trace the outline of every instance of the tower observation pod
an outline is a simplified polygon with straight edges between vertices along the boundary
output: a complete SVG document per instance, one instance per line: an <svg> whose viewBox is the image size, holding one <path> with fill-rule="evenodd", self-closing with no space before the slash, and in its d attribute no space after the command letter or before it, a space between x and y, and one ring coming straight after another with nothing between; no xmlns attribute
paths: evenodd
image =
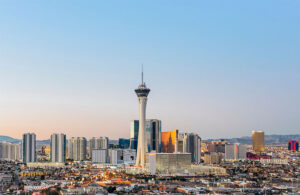
<svg viewBox="0 0 300 195"><path fill-rule="evenodd" d="M139 125L138 142L137 151L136 166L140 166L144 167L145 166L146 152L146 142L145 138L146 132L146 111L147 97L150 91L150 89L146 87L146 85L143 80L143 70L142 72L142 78L141 83L135 91L136 95L137 94L139 106Z"/></svg>

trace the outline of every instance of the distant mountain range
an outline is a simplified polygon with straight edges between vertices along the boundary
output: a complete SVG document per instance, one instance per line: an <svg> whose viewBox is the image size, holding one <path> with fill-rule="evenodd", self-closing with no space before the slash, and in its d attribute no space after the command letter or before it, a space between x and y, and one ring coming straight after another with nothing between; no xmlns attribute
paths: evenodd
<svg viewBox="0 0 300 195"><path fill-rule="evenodd" d="M0 142L6 142L15 143L19 143L22 141L18 139L17 139L7 136L0 136Z"/></svg>
<svg viewBox="0 0 300 195"><path fill-rule="evenodd" d="M265 144L286 144L291 140L295 140L300 141L300 134L297 134L293 135L265 135ZM252 144L252 137L250 136L247 136L239 138L234 138L222 139L230 143L235 143L248 144ZM221 140L219 139L208 139L210 140L205 140L208 141Z"/></svg>
<svg viewBox="0 0 300 195"><path fill-rule="evenodd" d="M21 143L22 140L20 139L13 138L9 136L1 136L0 134L0 142L7 142L15 144L20 143ZM37 146L48 145L50 145L50 139L46 140L37 140ZM109 144L118 144L119 142L119 140L109 140Z"/></svg>
<svg viewBox="0 0 300 195"><path fill-rule="evenodd" d="M17 143L21 143L21 140L19 139L14 138L7 136L1 136L0 134L0 142L8 142L16 144ZM47 140L37 140L37 144L38 146L41 145L48 145L50 144L50 140L49 139Z"/></svg>

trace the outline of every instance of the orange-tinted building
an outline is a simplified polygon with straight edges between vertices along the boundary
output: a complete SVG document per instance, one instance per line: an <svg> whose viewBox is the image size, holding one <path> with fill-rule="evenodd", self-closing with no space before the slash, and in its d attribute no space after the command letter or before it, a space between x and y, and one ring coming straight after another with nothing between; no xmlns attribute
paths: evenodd
<svg viewBox="0 0 300 195"><path fill-rule="evenodd" d="M161 152L164 153L172 153L177 152L178 133L178 130L172 130L174 131L162 132L161 133Z"/></svg>
<svg viewBox="0 0 300 195"><path fill-rule="evenodd" d="M253 151L256 153L263 153L265 150L264 136L264 132L262 131L254 131L252 132L253 144Z"/></svg>

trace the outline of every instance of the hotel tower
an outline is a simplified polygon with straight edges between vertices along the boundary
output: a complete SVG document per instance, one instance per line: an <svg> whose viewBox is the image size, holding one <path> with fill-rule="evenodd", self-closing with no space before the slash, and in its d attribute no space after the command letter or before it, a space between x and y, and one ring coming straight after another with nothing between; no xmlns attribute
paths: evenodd
<svg viewBox="0 0 300 195"><path fill-rule="evenodd" d="M143 80L143 70L142 72L142 79L141 83L135 91L138 97L139 107L139 125L138 142L137 151L136 166L140 166L144 167L145 166L146 150L147 150L146 145L145 135L146 133L146 111L147 97L150 91L150 89L146 87L146 85Z"/></svg>
<svg viewBox="0 0 300 195"><path fill-rule="evenodd" d="M263 153L265 150L264 136L264 132L262 131L254 131L252 132L253 144L253 151L256 153Z"/></svg>
<svg viewBox="0 0 300 195"><path fill-rule="evenodd" d="M36 135L33 133L25 133L27 134L23 134L22 145L22 153L23 163L36 162Z"/></svg>

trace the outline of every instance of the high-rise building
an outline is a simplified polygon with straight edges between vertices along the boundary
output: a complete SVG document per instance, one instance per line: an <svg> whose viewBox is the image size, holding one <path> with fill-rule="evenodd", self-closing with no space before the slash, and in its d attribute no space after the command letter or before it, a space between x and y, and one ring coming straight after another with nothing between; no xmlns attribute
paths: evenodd
<svg viewBox="0 0 300 195"><path fill-rule="evenodd" d="M7 142L1 142L0 145L0 160L7 160L12 161L19 160L20 158L19 152L20 153L19 149L19 147L20 149L19 144L14 144Z"/></svg>
<svg viewBox="0 0 300 195"><path fill-rule="evenodd" d="M86 160L86 156L87 152L86 151L87 143L86 138L82 137L72 137L72 138L68 140L68 157L69 159L73 159L75 161L82 161Z"/></svg>
<svg viewBox="0 0 300 195"><path fill-rule="evenodd" d="M261 153L265 151L264 135L264 132L262 131L254 131L252 132L253 144L253 151L257 153Z"/></svg>
<svg viewBox="0 0 300 195"><path fill-rule="evenodd" d="M227 143L228 142L223 140L220 140L216 141L212 141L207 144L208 153L209 152L214 152L221 153L225 153L225 146Z"/></svg>
<svg viewBox="0 0 300 195"><path fill-rule="evenodd" d="M22 155L23 161L24 163L35 162L36 160L36 135L33 133L25 133L27 134L23 134L22 145Z"/></svg>
<svg viewBox="0 0 300 195"><path fill-rule="evenodd" d="M179 133L178 136L177 152L186 153L191 153L191 158L193 163L199 164L201 160L201 139L199 135L192 133Z"/></svg>
<svg viewBox="0 0 300 195"><path fill-rule="evenodd" d="M177 150L178 148L177 143L178 145L178 130L172 130L174 131L162 132L161 133L161 152L164 153L171 153L178 152Z"/></svg>
<svg viewBox="0 0 300 195"><path fill-rule="evenodd" d="M130 139L119 138L119 148L124 149L128 149L130 145Z"/></svg>
<svg viewBox="0 0 300 195"><path fill-rule="evenodd" d="M161 120L153 119L149 119L147 120L146 121L146 129L145 136L146 146L147 152L155 151L157 152L161 152ZM130 148L136 150L137 148L138 142L139 124L139 120L134 120L130 122Z"/></svg>
<svg viewBox="0 0 300 195"><path fill-rule="evenodd" d="M89 140L89 154L91 158L92 156L92 150L101 149L108 149L109 147L109 138L107 137L94 137Z"/></svg>
<svg viewBox="0 0 300 195"><path fill-rule="evenodd" d="M247 147L245 145L234 143L236 144L226 144L225 147L225 159L228 160L243 160L247 159Z"/></svg>
<svg viewBox="0 0 300 195"><path fill-rule="evenodd" d="M130 149L132 149L137 150L139 130L139 120L133 120L131 121L130 122Z"/></svg>
<svg viewBox="0 0 300 195"><path fill-rule="evenodd" d="M110 149L115 148L119 148L119 144L118 140L109 140L109 147L108 148Z"/></svg>
<svg viewBox="0 0 300 195"><path fill-rule="evenodd" d="M50 146L51 150L50 155L51 162L65 162L66 160L66 135L64 134L52 134L50 140Z"/></svg>
<svg viewBox="0 0 300 195"><path fill-rule="evenodd" d="M299 142L294 140L290 140L288 143L288 150L293 151L299 151Z"/></svg>
<svg viewBox="0 0 300 195"><path fill-rule="evenodd" d="M146 111L147 97L150 91L150 89L146 87L146 85L143 80L143 71L142 73L142 81L141 83L135 91L138 97L139 107L139 127L138 140L137 153L136 166L140 166L144 167L145 166L146 152L147 149L146 145L146 141L145 137L146 133L146 123L145 125L146 119Z"/></svg>
<svg viewBox="0 0 300 195"><path fill-rule="evenodd" d="M150 120L146 120L146 126L148 151L154 151L158 153L161 152L161 120L153 119L148 119Z"/></svg>

